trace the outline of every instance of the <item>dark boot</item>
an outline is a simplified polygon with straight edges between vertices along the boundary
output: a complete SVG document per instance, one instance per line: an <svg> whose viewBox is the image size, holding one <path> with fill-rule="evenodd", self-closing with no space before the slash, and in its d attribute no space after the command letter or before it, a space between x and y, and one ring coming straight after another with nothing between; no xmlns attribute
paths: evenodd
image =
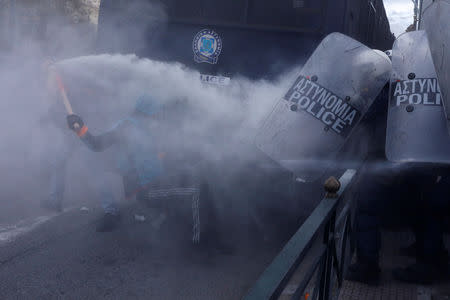
<svg viewBox="0 0 450 300"><path fill-rule="evenodd" d="M380 283L381 271L379 267L377 262L373 262L369 261L359 260L359 261L349 266L349 267L345 276L346 280L359 282L370 285L377 285Z"/></svg>
<svg viewBox="0 0 450 300"><path fill-rule="evenodd" d="M118 214L105 213L97 225L96 230L98 232L110 232L116 229L120 223L120 215Z"/></svg>

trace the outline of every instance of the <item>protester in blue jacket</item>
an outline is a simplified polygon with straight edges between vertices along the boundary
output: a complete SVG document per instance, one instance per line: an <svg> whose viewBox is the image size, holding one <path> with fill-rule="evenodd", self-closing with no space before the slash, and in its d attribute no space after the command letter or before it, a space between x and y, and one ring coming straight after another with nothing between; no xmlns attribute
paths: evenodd
<svg viewBox="0 0 450 300"><path fill-rule="evenodd" d="M150 96L144 95L139 98L136 105L135 110L129 117L118 122L113 128L106 132L99 135L92 135L88 130L81 117L74 114L67 116L67 120L69 128L76 132L82 141L93 151L100 152L112 147L114 151L116 163L115 169L124 179L124 184L125 196L128 198L145 189L148 184L162 172L162 164L158 156L156 136L152 133L152 128L156 127L157 122L156 117L161 109L161 105ZM102 191L101 201L104 209L104 216L101 222L98 224L97 231L102 232L111 231L116 228L120 220L118 205L112 196L110 191Z"/></svg>

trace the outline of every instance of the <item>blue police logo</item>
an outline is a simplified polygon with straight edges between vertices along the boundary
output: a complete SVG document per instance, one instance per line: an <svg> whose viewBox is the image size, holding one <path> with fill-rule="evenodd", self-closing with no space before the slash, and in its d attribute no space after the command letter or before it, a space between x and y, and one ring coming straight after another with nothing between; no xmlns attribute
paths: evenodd
<svg viewBox="0 0 450 300"><path fill-rule="evenodd" d="M195 35L193 42L193 46L194 58L197 63L201 63L204 62L212 64L216 64L218 62L218 58L221 52L222 48L222 41L219 35L215 31L208 29L204 29L199 32Z"/></svg>

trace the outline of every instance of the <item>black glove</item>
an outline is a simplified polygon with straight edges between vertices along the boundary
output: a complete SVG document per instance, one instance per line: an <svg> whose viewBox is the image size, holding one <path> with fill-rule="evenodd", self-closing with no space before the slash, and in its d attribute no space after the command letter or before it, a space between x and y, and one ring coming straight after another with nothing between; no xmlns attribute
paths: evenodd
<svg viewBox="0 0 450 300"><path fill-rule="evenodd" d="M72 114L73 115L68 115L67 118L68 127L72 130L76 132L81 129L84 125L84 123L82 119L78 115ZM75 128L75 124L78 124L79 127Z"/></svg>

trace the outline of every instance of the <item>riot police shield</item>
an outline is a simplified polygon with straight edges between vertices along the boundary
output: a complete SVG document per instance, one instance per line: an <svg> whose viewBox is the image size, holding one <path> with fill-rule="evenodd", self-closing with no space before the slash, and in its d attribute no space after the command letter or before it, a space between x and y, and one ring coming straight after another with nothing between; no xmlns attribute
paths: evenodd
<svg viewBox="0 0 450 300"><path fill-rule="evenodd" d="M450 162L450 137L447 132L442 100L436 73L431 56L426 31L415 31L402 34L396 41L393 47L392 64L393 70L390 82L390 93L386 141L386 155L389 160L397 162L431 162L435 163Z"/></svg>
<svg viewBox="0 0 450 300"><path fill-rule="evenodd" d="M323 40L303 67L297 79L285 95L280 99L259 130L256 137L256 145L271 158L303 180L308 181L318 178L330 165L354 129L385 84L388 82L391 70L391 63L387 57L340 33L332 33Z"/></svg>
<svg viewBox="0 0 450 300"><path fill-rule="evenodd" d="M447 127L450 131L450 46L450 0L425 0L422 5L421 24L421 29L424 29L427 33L430 45L431 53L442 93L442 100L447 121Z"/></svg>

